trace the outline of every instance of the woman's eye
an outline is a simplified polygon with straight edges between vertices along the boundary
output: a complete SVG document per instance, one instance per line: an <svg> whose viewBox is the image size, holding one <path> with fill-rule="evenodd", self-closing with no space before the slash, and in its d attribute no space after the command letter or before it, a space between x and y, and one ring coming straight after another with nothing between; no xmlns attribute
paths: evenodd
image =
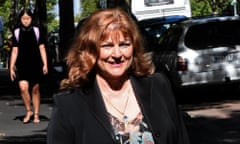
<svg viewBox="0 0 240 144"><path fill-rule="evenodd" d="M118 46L125 48L130 46L132 44L130 43L122 43Z"/></svg>
<svg viewBox="0 0 240 144"><path fill-rule="evenodd" d="M108 44L103 44L102 43L101 48L110 48L114 45Z"/></svg>

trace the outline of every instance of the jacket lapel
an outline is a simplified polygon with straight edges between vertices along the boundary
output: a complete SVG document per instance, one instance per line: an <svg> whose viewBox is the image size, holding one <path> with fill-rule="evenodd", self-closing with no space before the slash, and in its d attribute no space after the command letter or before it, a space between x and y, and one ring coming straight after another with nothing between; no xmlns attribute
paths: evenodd
<svg viewBox="0 0 240 144"><path fill-rule="evenodd" d="M151 130L152 128L151 123L149 119L150 118L151 108L151 95L150 91L152 86L151 85L151 78L147 77L136 77L132 76L131 78L131 82L135 93L135 95L137 99L142 112L147 123Z"/></svg>
<svg viewBox="0 0 240 144"><path fill-rule="evenodd" d="M96 79L93 84L86 89L85 90L85 98L89 106L89 108L93 111L91 111L95 117L103 126L112 138L114 141L115 139L114 132L110 123L109 118L107 114L107 111L105 107L104 102L102 98L100 90L97 84L97 83Z"/></svg>

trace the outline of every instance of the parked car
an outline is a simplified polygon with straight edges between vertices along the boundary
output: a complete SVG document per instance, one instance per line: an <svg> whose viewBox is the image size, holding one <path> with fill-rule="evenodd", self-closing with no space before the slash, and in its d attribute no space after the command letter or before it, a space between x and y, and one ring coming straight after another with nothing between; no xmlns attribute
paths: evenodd
<svg viewBox="0 0 240 144"><path fill-rule="evenodd" d="M137 26L138 25L140 30L144 37L146 47L145 45L145 47L147 51L148 51L157 45L157 42L161 35L169 28L175 24L181 21L188 19L188 17L181 15L174 15L172 16L160 17L148 19L141 20L137 22Z"/></svg>
<svg viewBox="0 0 240 144"><path fill-rule="evenodd" d="M138 21L138 24L141 29L146 31L151 37L159 38L163 32L167 30L170 26L174 25L174 24L184 20L188 19L188 17L181 15L174 15L172 16L160 17L148 19L143 19L145 20Z"/></svg>
<svg viewBox="0 0 240 144"><path fill-rule="evenodd" d="M171 27L161 35L158 42L158 46L152 49L154 53L154 61L157 67L156 71L160 71L164 72L172 83L174 87L178 87L182 88L184 87L210 85L240 82L240 17L236 16L213 16L211 17L191 18L191 19L180 22Z"/></svg>

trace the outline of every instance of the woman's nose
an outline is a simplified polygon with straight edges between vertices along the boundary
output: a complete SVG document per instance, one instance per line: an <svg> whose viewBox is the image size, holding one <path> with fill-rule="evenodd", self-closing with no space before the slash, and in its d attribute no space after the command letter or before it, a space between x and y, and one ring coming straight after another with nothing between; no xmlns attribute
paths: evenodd
<svg viewBox="0 0 240 144"><path fill-rule="evenodd" d="M120 48L117 44L117 46L114 46L112 50L112 56L119 57L123 54L122 53Z"/></svg>

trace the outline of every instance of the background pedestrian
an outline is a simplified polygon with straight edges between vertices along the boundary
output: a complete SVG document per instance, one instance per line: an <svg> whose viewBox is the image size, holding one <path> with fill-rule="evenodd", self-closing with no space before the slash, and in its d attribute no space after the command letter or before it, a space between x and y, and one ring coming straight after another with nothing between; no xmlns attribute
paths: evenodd
<svg viewBox="0 0 240 144"><path fill-rule="evenodd" d="M39 27L33 25L33 14L31 10L27 9L23 9L19 14L19 23L15 29L13 33L11 57L10 58L10 77L12 81L17 80L20 91L26 110L26 114L23 120L23 123L29 123L31 120L32 115L33 117L33 123L40 123L39 115L40 107L40 87L39 83L42 76L48 73L47 56L43 37ZM33 109L32 111L31 102L33 105Z"/></svg>

